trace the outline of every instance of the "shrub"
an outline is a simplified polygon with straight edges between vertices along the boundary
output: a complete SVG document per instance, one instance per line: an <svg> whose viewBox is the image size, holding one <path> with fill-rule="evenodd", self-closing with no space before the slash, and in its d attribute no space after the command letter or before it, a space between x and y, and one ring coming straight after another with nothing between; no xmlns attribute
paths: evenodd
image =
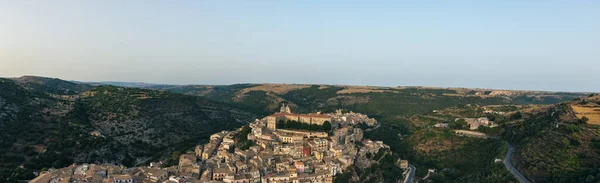
<svg viewBox="0 0 600 183"><path fill-rule="evenodd" d="M510 119L513 120L521 119L523 117L521 112L519 111L510 116Z"/></svg>
<svg viewBox="0 0 600 183"><path fill-rule="evenodd" d="M582 123L587 123L589 120L590 119L585 116L584 115L581 119Z"/></svg>

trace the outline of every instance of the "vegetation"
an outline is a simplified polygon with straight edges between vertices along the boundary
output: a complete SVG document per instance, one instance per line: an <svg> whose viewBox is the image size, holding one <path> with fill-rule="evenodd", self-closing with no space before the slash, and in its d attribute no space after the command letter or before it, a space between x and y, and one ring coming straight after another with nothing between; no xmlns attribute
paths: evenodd
<svg viewBox="0 0 600 183"><path fill-rule="evenodd" d="M523 116L521 112L519 111L515 113L510 116L510 120L517 120L522 118Z"/></svg>
<svg viewBox="0 0 600 183"><path fill-rule="evenodd" d="M355 173L354 168L354 166L352 166L347 169L341 174L340 175L336 175L333 182L336 183L345 183L352 182L352 177L353 177Z"/></svg>
<svg viewBox="0 0 600 183"><path fill-rule="evenodd" d="M354 96L361 98L368 98L370 102L364 103L356 103L349 105L344 105L345 102L341 102L342 104L339 108L346 108L353 111L357 111L362 113L388 116L393 115L411 115L431 112L433 110L442 109L450 107L468 104L478 104L482 105L503 104L506 102L501 98L497 98L491 97L487 98L473 97L461 97L463 98L447 96L428 96L425 98L422 96L427 94L402 93L384 92L382 93L369 93L351 94Z"/></svg>
<svg viewBox="0 0 600 183"><path fill-rule="evenodd" d="M78 94L82 92L86 91L92 88L92 86L87 84L81 84L70 82L55 78L50 78L31 76L23 76L15 79L16 82L24 86L36 91L41 91L45 93L60 95L71 95Z"/></svg>
<svg viewBox="0 0 600 183"><path fill-rule="evenodd" d="M544 115L524 115L519 111L507 117L500 115L486 115L476 106L489 105L503 105L492 110L512 113L515 104L551 104L583 97L579 94L559 93L539 95L533 94L523 94L507 97L460 96L456 90L419 88L387 89L382 92L356 93L337 93L345 87L331 86L313 86L280 93L258 90L240 93L256 84L242 84L223 86L142 86L153 90L108 86L93 86L53 79L28 79L19 80L0 79L0 171L0 177L8 177L9 182L30 178L33 171L54 167L63 167L75 162L138 164L151 160L166 159L168 164L175 164L171 157L192 147L216 131L240 127L257 115L263 116L277 111L282 101L291 105L296 113L321 111L328 112L341 108L366 114L382 122L382 126L365 134L367 138L383 141L391 147L391 152L368 155L378 162L369 169L354 168L335 178L337 182L348 182L355 174L362 182L396 182L400 177L401 171L394 164L397 158L407 159L417 167L417 175L422 178L428 168L435 168L440 172L429 179L434 182L510 182L514 180L500 164L493 163L493 159L504 154L507 145L498 139L479 139L455 136L452 129L466 129L465 121L441 120L437 118L452 119L457 115L472 117L486 116L502 123L502 127L491 129L481 127L480 131L500 136L516 146L517 167L538 182L577 182L596 181L600 178L597 155L600 144L597 131L579 122L559 122L551 112ZM281 128L294 128L328 132L332 126L317 126L286 122L276 124ZM244 127L236 136L236 148L245 149L252 145L246 138L250 128ZM417 125L417 120L429 123L448 122L451 129L428 129L426 125ZM431 114L432 110L461 108L455 115ZM89 135L93 131L101 132L100 136ZM65 99L57 95L71 95ZM14 169L23 163L24 168Z"/></svg>
<svg viewBox="0 0 600 183"><path fill-rule="evenodd" d="M55 167L64 167L74 163L117 163L130 166L167 157L174 151L183 151L199 143L199 139L207 139L209 135L219 131L238 127L254 118L253 114L205 98L160 91L110 86L96 86L83 93L66 98L58 97L43 87L30 87L26 84L0 78L0 150L0 177L7 177L10 183L19 180L29 174L18 173L18 171L32 171ZM24 165L24 169L14 169L20 165ZM92 131L98 132L100 135L91 135ZM41 86L53 86L42 83Z"/></svg>
<svg viewBox="0 0 600 183"><path fill-rule="evenodd" d="M395 163L399 156L393 153L388 149L381 149L373 156L367 153L367 158L376 162L369 167L364 167L350 166L343 174L335 176L334 182L378 182L395 183L404 178L402 176L403 170ZM359 180L352 180L352 177L356 174Z"/></svg>
<svg viewBox="0 0 600 183"><path fill-rule="evenodd" d="M427 173L427 169L432 168L437 169L438 173L429 179L434 182L516 182L510 173L505 169L503 165L494 163L494 159L499 158L503 158L506 152L506 144L497 139L482 139L458 136L457 137L451 129L444 129L421 127L411 127L411 118L384 118L378 117L378 120L384 120L383 126L376 130L366 133L366 138L381 140L390 146L393 152L398 154L400 158L409 160L409 162L417 167L417 177L424 177ZM449 126L459 130L462 127L466 127L466 122L462 120L455 121L451 119Z"/></svg>
<svg viewBox="0 0 600 183"><path fill-rule="evenodd" d="M412 162L417 165L418 175L424 176L424 169L434 168L439 171L432 179L433 183L443 179L446 182L505 182L514 181L512 175L505 169L501 163L494 163L494 159L504 157L506 150L506 144L499 140L495 139L483 139L454 136L451 131L449 135L447 131L438 132L436 131L424 132L422 139L414 139L413 143L424 144L429 144L432 142L443 142L442 144L436 145L431 144L432 148L424 149L417 148L416 156Z"/></svg>
<svg viewBox="0 0 600 183"><path fill-rule="evenodd" d="M292 102L298 106L301 112L310 112L309 109L318 109L322 103L327 103L327 100L337 95L337 91L342 90L343 88L331 86L322 89L319 85L314 85L309 88L300 89L291 91L284 95L282 97Z"/></svg>
<svg viewBox="0 0 600 183"><path fill-rule="evenodd" d="M330 121L326 121L321 125L304 123L293 120L281 120L276 123L277 128L282 129L295 129L313 131L330 132L332 127Z"/></svg>
<svg viewBox="0 0 600 183"><path fill-rule="evenodd" d="M511 105L502 105L504 106L493 107L489 107L495 111L502 112L506 112L517 111L519 108L517 106Z"/></svg>
<svg viewBox="0 0 600 183"><path fill-rule="evenodd" d="M554 104L575 99L581 96L581 94L565 93L556 93L557 96L533 96L523 95L517 96L512 100L515 102L519 104Z"/></svg>
<svg viewBox="0 0 600 183"><path fill-rule="evenodd" d="M460 119L455 121L451 121L448 123L448 127L452 129L458 129L456 130L467 129L468 127L468 126L467 122L463 119Z"/></svg>
<svg viewBox="0 0 600 183"><path fill-rule="evenodd" d="M589 120L590 119L585 116L584 115L581 119L582 123L587 123Z"/></svg>
<svg viewBox="0 0 600 183"><path fill-rule="evenodd" d="M251 133L251 130L249 126L248 125L244 125L246 126L243 126L241 131L235 135L236 142L235 147L240 149L242 150L246 150L250 148L252 146L257 145L252 141L248 140L248 134Z"/></svg>
<svg viewBox="0 0 600 183"><path fill-rule="evenodd" d="M514 144L516 149L513 162L525 176L537 182L596 182L600 180L599 172L600 164L600 159L598 141L600 137L597 129L587 125L579 123L577 119L570 110L567 104L561 104L553 108L548 109L548 111L535 114L528 118L522 123L515 123L507 126L503 138Z"/></svg>

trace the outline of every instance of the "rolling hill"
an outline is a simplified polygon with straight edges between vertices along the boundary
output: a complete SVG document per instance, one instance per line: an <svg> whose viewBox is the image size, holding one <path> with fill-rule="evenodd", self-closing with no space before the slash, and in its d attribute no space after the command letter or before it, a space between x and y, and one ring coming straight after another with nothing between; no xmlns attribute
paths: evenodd
<svg viewBox="0 0 600 183"><path fill-rule="evenodd" d="M517 168L527 177L531 180L537 182L595 182L600 181L600 126L593 124L588 124L578 116L571 106L589 102L600 102L596 96L590 96L589 98L585 98L563 103L551 107L546 110L534 113L520 121L507 125L502 137L506 140L514 144L516 149L513 158Z"/></svg>
<svg viewBox="0 0 600 183"><path fill-rule="evenodd" d="M72 95L80 93L88 90L92 88L92 86L88 84L78 83L71 82L62 80L57 78L50 78L34 76L24 76L13 79L15 82L28 89L50 94L61 95Z"/></svg>
<svg viewBox="0 0 600 183"><path fill-rule="evenodd" d="M129 166L167 156L173 151L185 149L205 140L211 134L222 130L239 127L253 119L255 115L240 109L204 98L161 91L135 88L127 88L112 86L90 86L86 84L78 84L55 79L29 77L25 79L0 79L0 169L1 177L12 177L16 179L25 179L31 175L30 171L54 167L64 167L74 162L107 163L122 163ZM14 168L22 164L22 169Z"/></svg>
<svg viewBox="0 0 600 183"><path fill-rule="evenodd" d="M454 182L475 181L514 181L502 167L488 164L491 160L501 155L506 145L500 140L457 137L445 130L427 129L431 124L448 121L456 117L476 117L482 114L480 110L469 106L495 106L509 109L510 112L523 111L525 119L507 120L506 125L492 133L507 139L517 147L535 147L540 141L520 141L538 132L514 132L519 138L502 133L514 129L529 128L521 122L532 119L540 112L537 108L509 107L533 104L553 104L572 100L587 95L583 93L571 93L454 88L345 86L335 85L260 84L210 85L162 85L114 82L108 83L94 83L72 82L49 78L28 76L10 79L0 78L0 147L0 177L8 177L12 180L21 180L31 176L31 171L54 167L62 167L74 162L109 163L133 165L164 158L174 151L185 150L206 139L208 135L218 131L241 126L256 117L267 115L278 110L281 103L288 103L294 112L300 113L321 111L330 112L340 108L366 114L382 122L382 127L364 134L370 139L381 140L389 144L393 152L390 157L408 159L417 167L417 177L423 177L426 168L436 168L443 172L429 179ZM516 166L537 180L556 180L539 170L531 171L531 163ZM379 180L392 180L390 174L374 168L370 173L361 172L361 177L384 176ZM514 155L519 161L529 162L530 155ZM433 109L453 114L451 115L432 114ZM575 136L590 137L589 132ZM483 153L479 151L491 151L495 153Z"/></svg>
<svg viewBox="0 0 600 183"><path fill-rule="evenodd" d="M416 114L458 105L469 104L553 104L587 95L583 93L504 90L456 88L414 87L387 87L365 86L321 85L281 84L237 84L216 86L210 85L159 85L149 86L145 88L206 97L217 101L234 104L256 112L266 114L276 111L282 102L288 103L298 112L330 111L337 108L342 108L370 114L383 115L395 115Z"/></svg>
<svg viewBox="0 0 600 183"><path fill-rule="evenodd" d="M522 111L527 119L534 112L545 109L547 105L570 101L579 97L585 97L586 93L573 93L530 91L519 91L459 88L405 87L334 86L328 85L252 84L241 84L225 86L170 86L153 87L153 89L176 92L191 95L200 95L218 101L241 107L264 115L277 111L281 103L288 103L296 112L329 112L339 108L367 114L382 122L382 127L365 134L369 139L380 140L391 146L395 156L408 160L417 167L417 177L424 178L427 168L435 168L440 172L432 177L428 181L439 182L517 182L501 163L493 163L495 159L503 157L507 146L503 139L477 139L456 136L452 131L431 129L428 127L436 123L451 121L458 117L476 117L485 116L481 106L507 111L506 116L492 116L508 123L512 120L509 116L517 111ZM382 180L393 180L393 176L388 177L382 171L374 170L371 175L362 172L361 177L383 176ZM488 132L498 136L504 132L503 126ZM449 114L431 113L435 109Z"/></svg>

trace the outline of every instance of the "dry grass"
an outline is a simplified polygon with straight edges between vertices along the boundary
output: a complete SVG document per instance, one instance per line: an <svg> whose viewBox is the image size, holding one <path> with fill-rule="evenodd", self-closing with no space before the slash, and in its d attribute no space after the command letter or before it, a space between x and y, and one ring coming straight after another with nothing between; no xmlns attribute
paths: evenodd
<svg viewBox="0 0 600 183"><path fill-rule="evenodd" d="M521 111L523 113L537 113L542 112L548 110L548 108L552 107L554 105L529 105L531 106L523 107L524 106L519 107L519 111ZM515 110L514 112L516 112Z"/></svg>
<svg viewBox="0 0 600 183"><path fill-rule="evenodd" d="M586 117L589 119L588 124L600 125L600 107L596 106L586 105L588 106L575 105L570 106L572 107L575 112L577 117L581 119L581 118L585 116Z"/></svg>
<svg viewBox="0 0 600 183"><path fill-rule="evenodd" d="M379 93L388 91L389 92L392 90L382 90L384 89L380 87L362 86L349 86L351 87L346 87L343 89L337 92L337 94L343 94L360 93L364 93L375 92Z"/></svg>
<svg viewBox="0 0 600 183"><path fill-rule="evenodd" d="M457 97L461 97L466 95L465 94L455 93L457 94L451 93L442 93L443 96Z"/></svg>
<svg viewBox="0 0 600 183"><path fill-rule="evenodd" d="M285 94L289 92L290 91L302 89L311 87L311 85L305 85L285 84L263 84L261 85L243 89L238 93L243 94L244 94L251 91L262 91L271 92L279 94Z"/></svg>
<svg viewBox="0 0 600 183"><path fill-rule="evenodd" d="M361 93L378 92L384 92L384 90L380 90L366 89L361 89L363 88L359 89L347 88L342 90L341 90L336 93L339 94L346 94L357 93Z"/></svg>

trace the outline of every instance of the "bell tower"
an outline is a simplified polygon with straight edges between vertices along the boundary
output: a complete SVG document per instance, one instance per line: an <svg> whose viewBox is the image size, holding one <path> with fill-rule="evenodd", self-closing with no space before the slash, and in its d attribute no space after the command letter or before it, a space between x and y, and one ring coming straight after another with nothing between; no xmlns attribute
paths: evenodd
<svg viewBox="0 0 600 183"><path fill-rule="evenodd" d="M280 113L282 113L291 114L291 110L289 106L290 105L285 105L285 103L283 103L281 108L280 109Z"/></svg>

